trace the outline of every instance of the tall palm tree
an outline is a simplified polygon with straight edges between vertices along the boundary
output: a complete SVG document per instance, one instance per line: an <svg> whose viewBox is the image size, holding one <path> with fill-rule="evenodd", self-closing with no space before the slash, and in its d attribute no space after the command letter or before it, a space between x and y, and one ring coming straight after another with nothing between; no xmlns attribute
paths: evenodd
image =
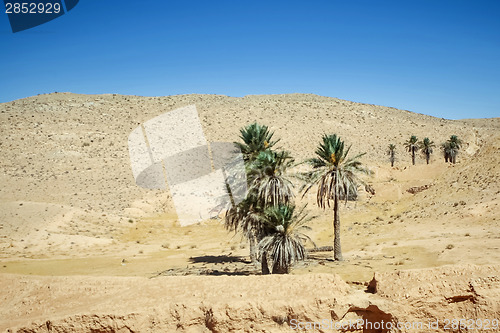
<svg viewBox="0 0 500 333"><path fill-rule="evenodd" d="M306 182L304 186L304 195L316 184L318 185L317 194L317 200L318 206L324 209L330 206L330 199L334 204L333 208L334 214L333 224L334 234L334 259L339 261L343 260L341 248L340 235L339 203L341 190L344 193L355 193L357 196L358 188L358 184L363 183L357 176L360 172L368 174L369 170L364 167L358 159L365 154L359 154L352 158L347 158L350 148L344 149L344 142L334 134L332 135L324 135L321 142L315 152L317 158L312 158L306 161L314 169L301 175ZM348 196L344 196L347 203Z"/></svg>
<svg viewBox="0 0 500 333"><path fill-rule="evenodd" d="M272 274L288 274L291 267L295 262L306 259L306 250L304 244L307 240L313 241L301 230L311 230L306 225L312 218L303 213L304 208L297 213L299 214L294 214L295 207L292 205L280 205L269 207L263 216L263 221L268 227L269 233L259 243L260 252L269 254L272 261Z"/></svg>
<svg viewBox="0 0 500 333"><path fill-rule="evenodd" d="M416 136L412 135L408 141L404 144L408 151L409 152L412 154L412 164L415 165L415 153L416 153L418 149L418 145L417 142L418 140Z"/></svg>
<svg viewBox="0 0 500 333"><path fill-rule="evenodd" d="M396 146L393 144L389 144L387 154L389 155L389 159L391 163L391 167L394 167L395 157L395 152Z"/></svg>
<svg viewBox="0 0 500 333"><path fill-rule="evenodd" d="M430 156L433 152L433 149L435 146L434 142L430 140L430 139L426 137L420 142L419 143L419 147L422 153L425 155L426 159L426 163L429 164Z"/></svg>
<svg viewBox="0 0 500 333"><path fill-rule="evenodd" d="M456 156L458 155L458 151L459 151L462 145L462 140L459 139L456 135L452 135L448 141L447 142L449 146L449 148L451 161L454 165L456 162Z"/></svg>

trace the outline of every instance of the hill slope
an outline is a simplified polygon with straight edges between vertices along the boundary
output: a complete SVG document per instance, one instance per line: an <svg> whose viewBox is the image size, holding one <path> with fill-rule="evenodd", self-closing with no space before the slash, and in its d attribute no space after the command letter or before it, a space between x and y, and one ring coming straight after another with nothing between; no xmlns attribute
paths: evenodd
<svg viewBox="0 0 500 333"><path fill-rule="evenodd" d="M80 95L68 93L54 93L0 104L0 181L3 185L0 191L0 239L3 259L68 257L136 252L141 250L146 254L156 251L168 241L168 248L199 246L196 250L188 248L183 255L239 246L240 240L227 235L217 222L207 222L205 226L217 240L210 244L194 229L178 229L168 192L142 189L136 186L130 169L127 142L130 131L151 118L180 107L196 104L206 137L210 141L236 141L239 128L254 121L269 125L280 140L280 146L289 150L298 161L311 156L323 133L338 133L352 148L352 152L367 152L362 161L376 172L370 180L378 192L373 198L365 197L356 205L348 204L343 213L345 248L352 257L367 255L360 248L380 253L391 242L386 238L399 237L405 231L408 244L401 240L398 247L419 245L453 229L459 221L471 244L463 249L466 253L486 237L493 243L498 240L498 231L494 226L498 218L499 164L498 154L500 118L452 121L381 106L355 103L334 98L300 94L233 97L210 95L188 95L161 97L147 97L112 95ZM430 138L439 144L452 134L456 134L465 142L457 165L445 165L437 147L428 167L420 157L416 166L410 166L410 156L403 151L403 143L411 135ZM316 240L322 245L329 245L331 238L331 216L314 208L314 196L305 199L320 217L313 223ZM396 144L398 150L396 168L389 168L385 149L390 142ZM431 185L429 190L413 195L406 192L409 187ZM443 253L443 262L453 262L461 253ZM435 219L447 227L434 232ZM436 256L433 261L416 265L434 265L439 261ZM476 228L477 223L486 225L482 231ZM480 252L472 251L471 262ZM453 242L463 244L463 239L457 238ZM371 235L368 241L363 235Z"/></svg>

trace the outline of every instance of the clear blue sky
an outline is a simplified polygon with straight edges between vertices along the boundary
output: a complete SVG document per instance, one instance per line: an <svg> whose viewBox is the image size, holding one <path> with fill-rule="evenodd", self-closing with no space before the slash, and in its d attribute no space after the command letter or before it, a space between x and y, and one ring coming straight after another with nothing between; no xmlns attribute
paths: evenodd
<svg viewBox="0 0 500 333"><path fill-rule="evenodd" d="M172 1L80 0L79 4L67 14L46 24L15 34L11 33L6 13L0 12L0 103L33 95L57 91L89 94L114 93L153 96L193 93L203 93L242 96L249 94L312 93L360 102L390 106L449 119L489 117L500 117L500 1L421 1L347 1L235 1Z"/></svg>

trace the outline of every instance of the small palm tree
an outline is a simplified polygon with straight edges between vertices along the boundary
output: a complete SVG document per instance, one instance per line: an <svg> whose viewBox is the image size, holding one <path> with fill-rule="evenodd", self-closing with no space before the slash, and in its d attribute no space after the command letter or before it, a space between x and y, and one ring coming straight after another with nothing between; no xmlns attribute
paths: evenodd
<svg viewBox="0 0 500 333"><path fill-rule="evenodd" d="M334 205L333 209L334 213L333 225L334 233L334 259L339 261L343 260L341 248L340 233L339 203L341 192L358 194L358 184L363 183L357 176L360 173L369 173L369 170L363 167L359 158L365 154L360 154L352 158L347 158L350 148L344 149L344 142L334 134L332 135L324 135L320 144L315 152L317 157L305 161L312 166L313 170L301 175L306 182L303 188L305 194L316 184L318 185L317 194L317 204L322 208L330 207L330 200L333 199ZM347 203L348 196L344 196Z"/></svg>
<svg viewBox="0 0 500 333"><path fill-rule="evenodd" d="M452 150L453 150L450 143L448 142L446 142L441 144L441 149L443 150L444 160L445 158L445 163L450 162L452 162L452 157L451 157L453 153Z"/></svg>
<svg viewBox="0 0 500 333"><path fill-rule="evenodd" d="M305 224L311 220L312 218L303 213L304 207L298 214L294 214L295 207L287 205L272 206L265 210L263 217L263 222L268 226L269 234L260 241L259 246L261 253L270 255L272 266L272 274L285 274L289 273L290 267L296 262L305 259L307 254L304 244L308 240L312 240L301 230L311 230Z"/></svg>
<svg viewBox="0 0 500 333"><path fill-rule="evenodd" d="M272 148L278 141L271 141L274 133L270 131L268 127L257 123L252 124L248 125L240 130L240 138L243 142L235 142L235 144L241 151L243 158L245 162L253 162L256 158L261 152Z"/></svg>
<svg viewBox="0 0 500 333"><path fill-rule="evenodd" d="M395 152L396 146L393 144L389 144L387 154L389 155L389 159L391 163L391 167L394 167L395 157Z"/></svg>
<svg viewBox="0 0 500 333"><path fill-rule="evenodd" d="M462 145L462 140L459 139L456 135L452 135L448 141L447 142L449 146L450 158L451 161L454 165L456 162L456 157Z"/></svg>
<svg viewBox="0 0 500 333"><path fill-rule="evenodd" d="M412 154L412 164L415 165L415 153L416 153L418 149L418 145L417 142L418 140L416 136L412 135L408 141L404 144L408 151L409 152Z"/></svg>
<svg viewBox="0 0 500 333"><path fill-rule="evenodd" d="M433 152L433 148L435 147L434 142L430 140L430 139L426 137L419 143L419 147L422 153L425 155L426 159L426 163L429 164L430 156Z"/></svg>

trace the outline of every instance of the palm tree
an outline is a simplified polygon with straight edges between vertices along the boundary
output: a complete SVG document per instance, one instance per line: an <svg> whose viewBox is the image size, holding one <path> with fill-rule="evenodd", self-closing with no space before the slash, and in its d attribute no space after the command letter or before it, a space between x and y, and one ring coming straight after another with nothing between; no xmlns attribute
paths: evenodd
<svg viewBox="0 0 500 333"><path fill-rule="evenodd" d="M269 254L272 261L272 274L288 274L291 266L296 262L306 258L306 250L304 244L307 240L313 241L301 230L311 230L305 224L312 219L303 213L304 207L298 214L294 214L295 207L292 205L280 205L270 207L266 210L262 221L268 226L269 234L259 242L259 248L262 254Z"/></svg>
<svg viewBox="0 0 500 333"><path fill-rule="evenodd" d="M408 141L404 144L405 146L412 155L412 164L415 165L415 154L418 149L418 145L417 142L418 140L416 136L412 135Z"/></svg>
<svg viewBox="0 0 500 333"><path fill-rule="evenodd" d="M315 153L317 157L305 161L312 166L313 170L309 172L302 174L302 178L307 182L304 186L304 195L316 184L318 184L317 195L317 204L322 208L330 207L330 200L333 200L334 204L333 208L334 214L333 224L334 234L334 259L339 261L343 260L341 248L340 234L339 202L341 190L344 193L355 193L357 196L358 184L363 183L357 176L358 173L369 173L369 170L363 167L359 158L365 154L360 154L352 158L347 158L350 148L344 149L344 142L334 134L332 135L324 135ZM346 204L348 196L345 196Z"/></svg>
<svg viewBox="0 0 500 333"><path fill-rule="evenodd" d="M452 153L452 148L450 143L448 142L446 142L441 144L441 148L443 151L445 162L446 164L449 160L451 163L452 159L451 157Z"/></svg>
<svg viewBox="0 0 500 333"><path fill-rule="evenodd" d="M395 157L395 152L396 146L393 144L389 144L387 154L389 155L389 159L391 163L391 167L394 167Z"/></svg>
<svg viewBox="0 0 500 333"><path fill-rule="evenodd" d="M263 222L264 211L268 208L290 203L293 198L292 183L287 179L286 174L288 168L293 165L293 160L288 152L274 152L267 147L256 155L252 152L246 162L248 190L245 199L237 205L231 207L226 211L225 222L225 227L231 231L242 231L245 236L249 238L251 246L253 241L259 243L268 233L267 227ZM263 252L261 256L262 274L268 274L269 270L267 262L267 255ZM255 250L251 248L251 258L256 259ZM270 134L266 136L270 139Z"/></svg>
<svg viewBox="0 0 500 333"><path fill-rule="evenodd" d="M462 144L462 140L459 139L456 135L452 135L448 141L446 142L449 144L449 148L451 161L454 165L456 162L456 156L457 156Z"/></svg>
<svg viewBox="0 0 500 333"><path fill-rule="evenodd" d="M235 142L235 144L241 151L243 158L245 162L253 162L260 153L261 152L272 148L279 140L273 142L272 139L274 132L271 132L267 126L259 124L255 122L241 129L240 130L240 139L244 142Z"/></svg>
<svg viewBox="0 0 500 333"><path fill-rule="evenodd" d="M273 141L272 138L274 134L266 125L261 125L255 122L240 129L240 138L242 142L234 142L235 146L241 151L245 165L247 177L247 189L250 187L248 174L252 164L261 152L270 150L279 140ZM248 221L255 221L251 218L247 219L242 218L247 214L254 215L255 213L253 206L248 203L251 201L251 195L246 199L246 202L242 202L240 207L236 207L233 202L232 207L226 212L230 214L226 216L226 225L229 230L235 230L233 225L239 221L245 224L246 223L253 224ZM256 242L256 237L250 230L251 228L243 233L248 237L250 246L250 257L253 262L257 260Z"/></svg>
<svg viewBox="0 0 500 333"><path fill-rule="evenodd" d="M422 153L425 155L426 159L426 163L429 164L430 156L433 152L433 148L435 147L434 142L430 140L430 139L426 137L420 142L419 143L419 147Z"/></svg>

